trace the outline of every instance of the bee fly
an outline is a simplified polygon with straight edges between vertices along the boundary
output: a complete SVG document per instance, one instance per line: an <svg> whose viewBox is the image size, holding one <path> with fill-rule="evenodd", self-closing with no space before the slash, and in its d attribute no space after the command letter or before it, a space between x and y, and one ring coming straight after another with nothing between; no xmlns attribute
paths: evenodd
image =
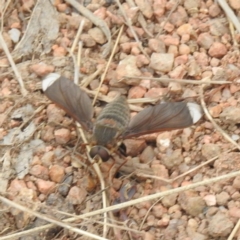
<svg viewBox="0 0 240 240"><path fill-rule="evenodd" d="M162 131L166 131L188 127L196 123L202 116L201 108L197 103L175 102L171 102L163 103L148 107L140 112L130 121L130 110L126 98L122 96L118 97L106 106L99 115L94 125L92 121L93 113L93 108L89 97L86 92L81 89L70 80L55 73L51 73L45 77L42 83L42 88L46 96L52 101L67 112L72 117L81 124L84 130L92 133L94 145L91 149L89 154L93 158L97 155L102 158L103 162L109 159L110 155L107 149L108 148L116 146L119 139L123 140L127 138L136 137L145 134Z"/></svg>

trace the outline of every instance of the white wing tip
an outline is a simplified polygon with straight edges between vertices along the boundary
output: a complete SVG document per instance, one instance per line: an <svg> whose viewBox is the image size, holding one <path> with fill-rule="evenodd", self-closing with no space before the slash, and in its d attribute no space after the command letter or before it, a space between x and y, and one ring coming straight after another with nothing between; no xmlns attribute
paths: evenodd
<svg viewBox="0 0 240 240"><path fill-rule="evenodd" d="M55 81L59 79L61 75L56 73L51 73L49 74L43 79L42 84L42 88L44 92L48 89L47 88L51 86Z"/></svg>
<svg viewBox="0 0 240 240"><path fill-rule="evenodd" d="M191 115L193 123L194 124L200 120L200 119L203 115L201 106L195 103L187 103L187 106Z"/></svg>

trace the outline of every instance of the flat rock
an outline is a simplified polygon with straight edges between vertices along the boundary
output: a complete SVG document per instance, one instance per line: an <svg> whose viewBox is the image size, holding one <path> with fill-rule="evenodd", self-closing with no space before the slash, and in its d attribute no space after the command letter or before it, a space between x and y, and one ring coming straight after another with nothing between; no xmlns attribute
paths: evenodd
<svg viewBox="0 0 240 240"><path fill-rule="evenodd" d="M150 65L148 65L156 71L165 72L163 73L168 72L172 70L174 59L174 54L170 53L153 53L151 56Z"/></svg>

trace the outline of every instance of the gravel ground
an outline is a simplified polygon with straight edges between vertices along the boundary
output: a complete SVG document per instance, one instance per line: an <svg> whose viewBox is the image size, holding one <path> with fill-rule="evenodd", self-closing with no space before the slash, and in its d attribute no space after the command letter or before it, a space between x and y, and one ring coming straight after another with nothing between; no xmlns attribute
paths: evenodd
<svg viewBox="0 0 240 240"><path fill-rule="evenodd" d="M0 8L1 23L0 46L0 187L0 239L102 239L223 240L240 239L239 223L240 213L240 167L239 159L240 123L240 62L239 53L240 29L238 21L240 6L240 0L228 0L229 10L221 7L224 1L203 0L128 0L122 2L107 0L78 1L68 0L40 0L5 1ZM50 73L58 73L73 81L75 72L79 74L79 83L93 100L96 96L94 107L94 118L119 92L128 99L132 117L147 106L156 104L163 99L172 102L187 101L200 103L205 113L200 121L188 128L149 134L124 140L126 154L125 158L119 151L114 151L110 160L106 162L89 159L87 153L90 142L84 143L82 133L76 127L76 122L63 110L58 107L45 96L41 88L42 79ZM104 215L100 209L109 206L115 209ZM91 139L89 134L85 133L87 139Z"/></svg>

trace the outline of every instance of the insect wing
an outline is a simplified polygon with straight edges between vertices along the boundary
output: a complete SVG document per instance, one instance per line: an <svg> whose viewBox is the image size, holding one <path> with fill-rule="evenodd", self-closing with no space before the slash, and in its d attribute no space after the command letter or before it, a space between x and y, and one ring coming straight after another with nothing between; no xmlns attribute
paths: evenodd
<svg viewBox="0 0 240 240"><path fill-rule="evenodd" d="M42 88L46 96L52 101L67 112L73 118L80 123L85 130L90 131L92 130L93 125L91 120L93 115L93 108L89 97L86 92L82 90L73 82L68 79L57 74L52 73L46 76L42 83Z"/></svg>
<svg viewBox="0 0 240 240"><path fill-rule="evenodd" d="M129 126L123 134L123 138L136 137L141 135L155 132L171 130L184 128L190 126L198 121L202 117L202 113L201 108L198 104L192 103L178 102L173 103L164 103L149 107L146 108L137 114L130 122Z"/></svg>

